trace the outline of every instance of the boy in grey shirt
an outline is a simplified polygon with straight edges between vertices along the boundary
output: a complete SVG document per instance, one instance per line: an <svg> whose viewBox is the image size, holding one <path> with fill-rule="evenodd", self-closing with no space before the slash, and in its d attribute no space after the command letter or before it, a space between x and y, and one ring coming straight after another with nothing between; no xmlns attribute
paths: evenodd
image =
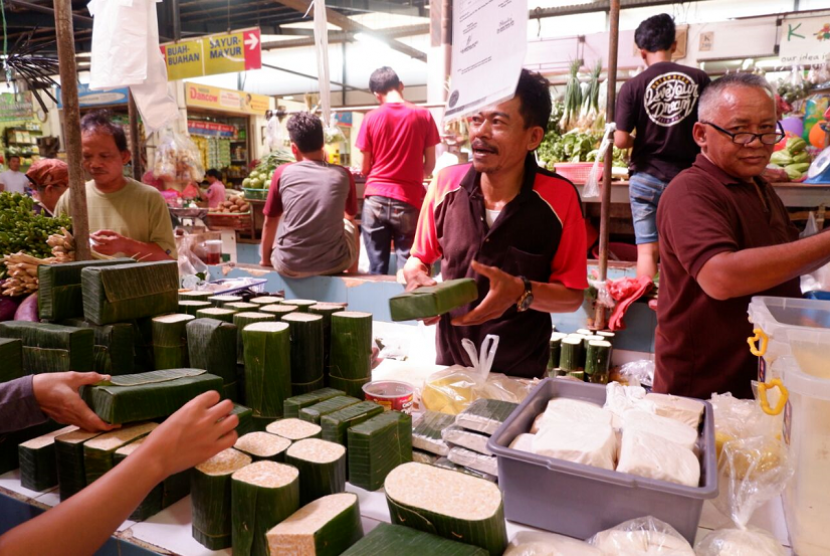
<svg viewBox="0 0 830 556"><path fill-rule="evenodd" d="M298 162L280 166L274 174L263 213L265 217L262 241L261 266L272 266L282 275L293 278L356 272L359 248L357 229L353 219L358 212L354 179L346 168L326 163L322 121L313 114L302 112L291 117L287 125L293 153Z"/></svg>

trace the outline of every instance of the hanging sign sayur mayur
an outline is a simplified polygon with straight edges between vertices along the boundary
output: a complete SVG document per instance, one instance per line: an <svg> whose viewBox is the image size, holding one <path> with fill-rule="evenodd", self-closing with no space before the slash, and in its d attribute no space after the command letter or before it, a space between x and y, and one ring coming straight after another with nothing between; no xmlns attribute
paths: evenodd
<svg viewBox="0 0 830 556"><path fill-rule="evenodd" d="M160 46L165 59L169 80L177 80L208 75L256 70L261 68L261 37L259 28L251 28L164 44Z"/></svg>

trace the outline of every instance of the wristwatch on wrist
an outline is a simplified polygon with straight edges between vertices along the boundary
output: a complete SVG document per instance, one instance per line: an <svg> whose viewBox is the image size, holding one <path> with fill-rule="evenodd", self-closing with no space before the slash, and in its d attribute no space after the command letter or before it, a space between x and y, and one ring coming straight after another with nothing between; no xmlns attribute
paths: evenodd
<svg viewBox="0 0 830 556"><path fill-rule="evenodd" d="M517 312L523 312L529 309L533 302L534 298L532 290L532 284L527 278L523 276L518 276L522 281L524 285L524 292L520 297L517 302Z"/></svg>

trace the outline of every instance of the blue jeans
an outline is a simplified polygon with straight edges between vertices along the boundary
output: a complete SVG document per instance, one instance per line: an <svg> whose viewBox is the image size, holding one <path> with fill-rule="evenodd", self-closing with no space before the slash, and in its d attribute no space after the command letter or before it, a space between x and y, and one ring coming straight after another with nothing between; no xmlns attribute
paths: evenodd
<svg viewBox="0 0 830 556"><path fill-rule="evenodd" d="M656 220L657 207L660 199L668 183L646 173L639 172L631 176L629 183L629 191L636 244L656 243L658 239Z"/></svg>
<svg viewBox="0 0 830 556"><path fill-rule="evenodd" d="M394 239L398 269L402 269L409 255L414 239L419 214L419 210L405 202L390 198L379 196L371 196L364 199L361 227L368 258L370 262L370 274L387 274L389 270L389 261L391 250L391 243Z"/></svg>

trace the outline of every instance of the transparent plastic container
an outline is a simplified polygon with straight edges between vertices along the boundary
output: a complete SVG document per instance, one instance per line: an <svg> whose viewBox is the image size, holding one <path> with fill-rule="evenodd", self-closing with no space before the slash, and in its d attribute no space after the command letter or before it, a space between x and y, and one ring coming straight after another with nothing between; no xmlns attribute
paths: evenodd
<svg viewBox="0 0 830 556"><path fill-rule="evenodd" d="M783 499L785 516L794 553L800 556L825 556L830 554L830 535L826 532L830 521L830 379L819 378L808 373L796 362L797 358L781 357L784 383L789 392L789 401L785 409L783 436L795 466L795 473L784 493ZM830 339L830 331L813 333L812 338L797 340L805 343L812 340L821 343L826 352ZM801 348L796 344L794 350L797 356Z"/></svg>
<svg viewBox="0 0 830 556"><path fill-rule="evenodd" d="M824 301L794 298L756 296L752 298L748 309L749 319L755 329L761 331L749 349L756 349L753 353L761 358L758 378L761 383L769 379L767 372L779 357L793 355L788 334L791 331L798 334L807 333L830 329L830 301Z"/></svg>

